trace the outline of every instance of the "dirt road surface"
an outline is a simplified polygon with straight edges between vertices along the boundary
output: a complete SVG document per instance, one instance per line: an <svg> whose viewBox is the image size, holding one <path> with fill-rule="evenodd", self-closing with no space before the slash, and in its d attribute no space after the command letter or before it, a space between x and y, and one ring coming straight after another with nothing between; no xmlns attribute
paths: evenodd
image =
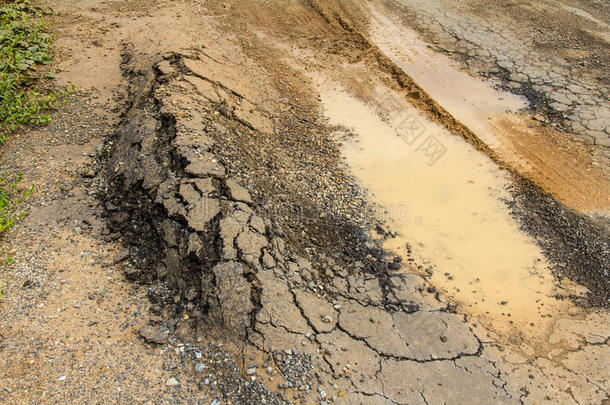
<svg viewBox="0 0 610 405"><path fill-rule="evenodd" d="M55 11L57 85L76 84L77 90L47 128L24 128L3 147L1 165L23 171L36 191L27 202L29 214L5 236L3 253L18 260L0 271L11 283L0 305L0 402L10 404L37 403L369 404L554 403L604 404L609 401L610 163L608 89L608 5L592 1L476 2L364 1L82 1L40 2Z"/></svg>

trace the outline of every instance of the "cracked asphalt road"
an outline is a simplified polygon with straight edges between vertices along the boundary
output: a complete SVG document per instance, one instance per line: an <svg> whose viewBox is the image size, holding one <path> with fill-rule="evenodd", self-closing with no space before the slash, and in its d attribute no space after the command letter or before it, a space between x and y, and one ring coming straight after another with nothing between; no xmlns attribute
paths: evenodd
<svg viewBox="0 0 610 405"><path fill-rule="evenodd" d="M402 5L401 11L406 13L405 23L421 32L434 48L450 55L461 62L467 70L476 75L497 78L505 89L526 97L535 111L539 112L550 125L557 126L599 147L599 152L608 157L610 145L610 112L608 108L610 89L608 61L610 57L608 29L610 23L608 4L600 1L555 1L509 2L498 1L450 2L409 0L393 2Z"/></svg>
<svg viewBox="0 0 610 405"><path fill-rule="evenodd" d="M273 172L258 173L257 154L265 151L274 139L283 139L282 123L271 132L267 122L274 114L246 84L240 82L224 68L222 77L214 76L221 56L208 53L196 55L170 54L156 64L151 80L138 86L135 76L132 93L141 95L125 117L120 129L107 147L108 198L113 207L108 216L115 230L126 235L135 250L132 258L146 257L141 276L146 279L152 275L145 269L155 269L153 275L178 291L176 295L161 296L154 299L170 309L170 316L183 317L208 335L241 340L239 351L263 362L242 362L246 374L285 394L288 399L304 403L387 404L485 403L534 403L541 400L562 402L570 395L577 401L602 401L607 395L607 381L592 380L585 371L575 371L569 360L559 367L547 357L533 354L527 358L498 342L494 335L461 314L419 274L392 274L384 253L371 248L338 256L333 244L302 250L287 231L291 223L279 224L271 195L256 190L277 175ZM603 361L605 340L600 345L585 343L582 350L597 364ZM231 148L242 135L258 140L261 149ZM301 163L286 156L275 160L288 170ZM310 147L305 138L292 138L294 151ZM271 361L280 374L274 379L262 371ZM313 127L307 135L315 138L322 127ZM276 91L276 98L287 98L290 94ZM314 116L309 115L299 122L314 122ZM243 116L243 105L254 106ZM238 73L244 66L232 66ZM331 211L335 215L346 215L340 211ZM571 388L556 385L566 382ZM318 204L315 200L300 204Z"/></svg>
<svg viewBox="0 0 610 405"><path fill-rule="evenodd" d="M231 337L243 336L248 344L266 354L286 353L296 358L309 357L319 380L307 379L308 368L292 374L282 373L289 387L308 393L317 389L317 397L322 401L328 397L339 403L437 403L449 395L458 402L480 398L482 403L516 403L513 393L507 391L497 368L482 356L484 345L459 314L452 312L430 292L424 279L419 276L397 275L390 277L370 260L347 267L327 258L323 270L303 257L288 252L283 238L271 235L278 233L269 220L254 213L250 205L236 199L226 186L240 187L241 200L252 201L247 191L225 175L225 169L209 151L209 145L223 144L222 133L210 129L211 142L205 137L195 136L200 126L189 113L203 114L203 120L221 105L211 102L222 87L235 88L233 83L216 84L209 76L208 57L198 64L174 55L170 66L166 60L157 65L158 75L152 91L154 101L145 100L132 111L110 154L108 172L113 174L110 190L121 198L110 200L125 207L137 205L127 226L120 219L125 211L110 212L113 223L125 232L139 225L132 242L149 233L140 229L142 223L153 223L155 228L164 230L161 239L162 253L156 272L157 277L177 286L190 318L196 318L192 303L199 302L208 307L205 324L216 323ZM123 198L142 194L132 187L141 181L151 198L163 205L169 218L157 224L155 217L138 218L150 203L134 201L133 205ZM251 111L250 121L242 122L229 112L225 113L233 130L250 131L263 117L257 117L261 112ZM149 105L160 105L162 121L155 125L141 113ZM190 82L193 74L211 84L208 88L185 89L180 83ZM223 101L231 112L237 109L245 98L228 95ZM197 274L187 262L194 260L202 270L200 283L187 280ZM185 169L156 162L184 162ZM172 150L178 150L178 157L161 155ZM201 290L190 293L191 285L201 285ZM156 132L145 132L141 128L158 128ZM192 170L194 164L207 170ZM173 104L174 96L182 102ZM200 106L194 111L189 106Z"/></svg>

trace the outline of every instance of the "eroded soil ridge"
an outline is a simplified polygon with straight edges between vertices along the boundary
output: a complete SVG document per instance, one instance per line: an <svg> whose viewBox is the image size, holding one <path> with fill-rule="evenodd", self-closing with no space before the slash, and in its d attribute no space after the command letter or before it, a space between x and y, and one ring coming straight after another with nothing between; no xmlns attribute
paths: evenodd
<svg viewBox="0 0 610 405"><path fill-rule="evenodd" d="M272 357L289 387L309 393L317 387L320 400L328 396L347 403L436 403L449 394L463 399L477 397L496 403L515 402L516 394L508 392L494 363L481 356L483 345L460 316L453 313L419 275L392 275L381 257L371 256L347 264L327 258L322 262L308 260L316 256L288 246L270 219L261 215L250 191L236 180L223 162L223 138L232 136L221 125L226 119L240 124L243 131L258 131L265 114L253 107L244 114L243 107L248 101L243 96L226 90L231 87L207 78L203 63L174 53L154 65L154 71L134 93L135 102L124 118L120 129L106 145L107 207L110 227L126 236L132 247L132 260L137 266L128 268L127 277L136 280L161 280L163 285L150 288L154 305L165 306L186 319L199 320L206 330L256 348ZM299 362L300 367L285 366Z"/></svg>

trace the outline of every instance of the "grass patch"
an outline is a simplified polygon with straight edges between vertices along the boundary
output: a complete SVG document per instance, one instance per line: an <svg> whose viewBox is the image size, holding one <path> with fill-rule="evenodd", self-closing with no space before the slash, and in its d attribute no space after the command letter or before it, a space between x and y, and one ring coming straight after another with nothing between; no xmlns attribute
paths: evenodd
<svg viewBox="0 0 610 405"><path fill-rule="evenodd" d="M43 92L36 85L42 77L53 78L55 73L42 67L52 62L51 46L53 42L45 23L42 9L32 6L29 0L0 0L0 145L2 145L17 128L24 125L47 125L50 121L49 111L65 101L68 91L55 92L51 91ZM19 211L19 205L32 192L31 188L24 192L17 192L17 186L22 180L21 174L11 179L4 173L0 173L0 235L26 213Z"/></svg>
<svg viewBox="0 0 610 405"><path fill-rule="evenodd" d="M52 41L51 35L47 32L42 10L31 6L28 0L0 1L0 145L19 125L44 125L51 121L47 111L55 106L58 99L63 94L52 92L42 92L34 85L45 72L40 72L40 66L52 63L52 57L50 52ZM53 72L47 71L46 76L52 76Z"/></svg>

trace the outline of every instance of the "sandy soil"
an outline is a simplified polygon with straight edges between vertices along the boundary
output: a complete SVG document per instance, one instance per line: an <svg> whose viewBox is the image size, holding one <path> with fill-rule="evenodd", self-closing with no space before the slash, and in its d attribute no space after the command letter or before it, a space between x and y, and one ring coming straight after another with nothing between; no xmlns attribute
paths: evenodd
<svg viewBox="0 0 610 405"><path fill-rule="evenodd" d="M1 164L23 170L37 191L27 203L29 215L5 236L5 252L18 260L0 271L11 283L0 307L0 401L7 403L390 403L605 403L608 399L608 226L607 222L609 173L603 123L582 116L582 105L607 111L607 99L585 85L565 96L577 98L562 106L544 85L529 93L537 76L547 65L557 66L556 76L568 78L564 65L545 59L523 80L519 66L496 72L496 87L474 76L494 76L485 61L499 53L472 30L464 29L455 9L478 21L488 21L491 11L456 4L442 14L436 4L385 2L277 1L90 1L53 3L59 85L76 83L78 90L48 128L23 130L4 146ZM542 33L552 44L533 48L534 56L546 53L582 60L597 74L575 68L569 80L604 87L604 23L608 16L596 5L553 5L553 15L577 15L589 22L567 26L580 32L586 55L567 54L553 27ZM411 119L444 148L439 156L417 143L412 132L395 132L405 116ZM454 99L443 94L432 73L416 76L433 63L442 77L456 77ZM492 98L513 97L507 90L529 98L534 110L512 109ZM443 37L452 28L464 31L474 54ZM389 32L411 38L410 46L387 40ZM501 40L511 28L505 19L494 26ZM427 53L424 64L413 63L414 52ZM526 42L510 50L516 55L530 47ZM535 20L548 18L534 4Z"/></svg>

